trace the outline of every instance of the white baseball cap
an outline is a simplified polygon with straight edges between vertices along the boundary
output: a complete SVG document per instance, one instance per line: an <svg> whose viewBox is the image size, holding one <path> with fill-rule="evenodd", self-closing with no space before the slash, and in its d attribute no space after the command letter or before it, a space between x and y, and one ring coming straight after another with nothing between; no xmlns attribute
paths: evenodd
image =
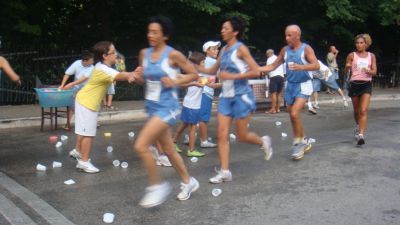
<svg viewBox="0 0 400 225"><path fill-rule="evenodd" d="M219 46L221 46L221 42L219 41L210 41L206 42L203 46L203 52L206 52L208 49L209 48L213 46L221 47Z"/></svg>

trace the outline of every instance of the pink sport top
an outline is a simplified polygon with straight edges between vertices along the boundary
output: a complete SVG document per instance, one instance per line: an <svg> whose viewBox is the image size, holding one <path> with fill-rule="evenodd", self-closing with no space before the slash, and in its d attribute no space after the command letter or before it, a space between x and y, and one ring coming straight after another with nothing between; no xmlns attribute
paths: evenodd
<svg viewBox="0 0 400 225"><path fill-rule="evenodd" d="M352 75L350 80L353 81L370 81L372 80L372 76L364 72L362 72L362 69L365 68L369 70L371 69L372 60L371 55L371 53L369 51L367 57L363 58L358 56L356 52L353 52L353 57L352 66L351 71L352 69Z"/></svg>

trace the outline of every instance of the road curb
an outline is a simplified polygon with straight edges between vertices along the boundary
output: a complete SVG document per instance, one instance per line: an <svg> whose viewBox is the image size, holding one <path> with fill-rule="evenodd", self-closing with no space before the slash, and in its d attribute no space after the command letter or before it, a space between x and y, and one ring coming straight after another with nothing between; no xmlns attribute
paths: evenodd
<svg viewBox="0 0 400 225"><path fill-rule="evenodd" d="M101 122L106 122L128 120L134 121L143 120L147 118L144 108L139 110L127 110L107 112L100 112L98 120ZM7 119L0 120L0 129L20 128L25 127L29 127L40 126L41 122L41 117L29 117L25 118ZM383 94L379 95L372 95L372 101L389 101L391 100L396 101L400 100L400 94ZM333 98L335 102L341 101L340 96L336 95L331 98L325 99L328 97L324 97L324 99L320 99L320 104L332 104ZM59 126L65 123L67 119L61 118L58 120ZM49 121L45 121L45 126L48 126ZM214 113L218 107L213 107L213 111Z"/></svg>

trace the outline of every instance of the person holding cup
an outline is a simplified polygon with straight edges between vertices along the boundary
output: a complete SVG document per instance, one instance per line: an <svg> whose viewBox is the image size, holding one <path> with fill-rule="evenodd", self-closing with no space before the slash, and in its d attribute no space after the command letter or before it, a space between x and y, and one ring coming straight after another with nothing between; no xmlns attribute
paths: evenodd
<svg viewBox="0 0 400 225"><path fill-rule="evenodd" d="M289 113L292 124L293 134L294 138L293 145L291 149L292 153L292 159L297 160L303 158L305 152L311 150L311 143L309 143L305 137L304 130L300 116L300 113L309 97L313 91L311 77L309 71L319 70L319 65L313 49L307 44L301 42L301 28L297 25L290 25L286 27L285 34L285 38L288 45L282 48L276 60L272 64L259 68L259 72L270 72L285 62L287 66L286 70L287 76L287 84L284 97L287 104L287 109Z"/></svg>
<svg viewBox="0 0 400 225"><path fill-rule="evenodd" d="M349 54L346 60L346 71L351 71L350 84L349 82L348 94L351 98L353 103L354 117L356 124L354 131L355 138L359 146L365 144L364 135L367 124L367 114L372 92L372 76L377 75L377 68L375 55L367 50L372 43L372 40L369 34L358 34L355 38L356 51Z"/></svg>

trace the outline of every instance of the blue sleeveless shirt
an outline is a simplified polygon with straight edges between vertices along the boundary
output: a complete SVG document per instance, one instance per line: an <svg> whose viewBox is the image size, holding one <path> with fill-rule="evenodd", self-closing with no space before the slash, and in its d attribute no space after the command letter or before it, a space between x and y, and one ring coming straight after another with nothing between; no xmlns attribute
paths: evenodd
<svg viewBox="0 0 400 225"><path fill-rule="evenodd" d="M300 48L296 50L291 49L289 46L286 46L285 49L286 50L285 55L286 68L287 80L288 82L297 83L301 83L311 79L310 75L308 71L296 71L290 70L288 66L289 62L293 62L297 64L302 65L308 64L307 60L305 58L305 49L307 45L304 43L302 43Z"/></svg>
<svg viewBox="0 0 400 225"><path fill-rule="evenodd" d="M174 80L177 78L177 74L181 71L179 69L171 67L168 61L168 57L173 48L167 45L161 56L158 60L154 61L151 59L151 55L155 50L151 47L146 50L143 62L144 71L143 72L144 77L146 86L145 89L145 102L146 106L151 108L166 109L173 109L179 107L178 96L176 87L170 88L165 88L161 82L161 78L167 76Z"/></svg>
<svg viewBox="0 0 400 225"><path fill-rule="evenodd" d="M245 61L237 57L237 53L239 46L243 44L240 42L235 43L230 49L226 50L227 46L224 47L222 53L221 57L220 70L225 71L232 73L244 73L248 70L248 66ZM249 87L247 79L242 79L238 80L222 80L222 97L233 97L237 95L241 95L246 94L252 92L251 88Z"/></svg>

